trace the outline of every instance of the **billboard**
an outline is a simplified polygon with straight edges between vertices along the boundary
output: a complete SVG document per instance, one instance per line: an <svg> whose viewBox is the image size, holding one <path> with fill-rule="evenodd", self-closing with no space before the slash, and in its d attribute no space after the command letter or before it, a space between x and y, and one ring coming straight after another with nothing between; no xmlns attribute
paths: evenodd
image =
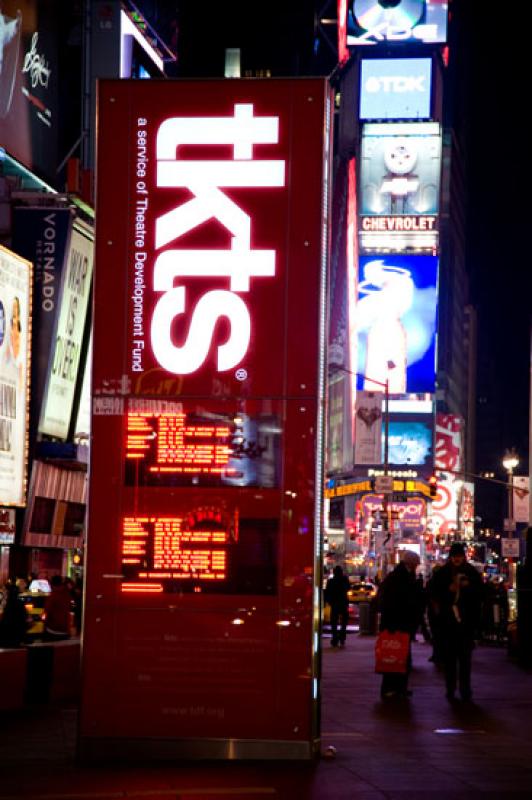
<svg viewBox="0 0 532 800"><path fill-rule="evenodd" d="M354 460L355 464L373 464L381 463L382 402L383 394L380 392L358 391L356 398L355 425L355 441Z"/></svg>
<svg viewBox="0 0 532 800"><path fill-rule="evenodd" d="M360 120L396 120L429 118L431 105L431 80L432 62L430 58L389 58L385 59L362 59L361 64L360 91Z"/></svg>
<svg viewBox="0 0 532 800"><path fill-rule="evenodd" d="M60 133L58 116L59 68L60 49L58 45L60 26L72 11L65 8L60 15L54 0L3 0L0 12L0 144L14 157L26 166L52 181L56 179L58 144Z"/></svg>
<svg viewBox="0 0 532 800"><path fill-rule="evenodd" d="M29 390L30 373L32 300L31 289L31 264L0 245L0 505L11 506L24 506L26 499L28 440Z"/></svg>
<svg viewBox="0 0 532 800"><path fill-rule="evenodd" d="M326 304L330 94L324 79L233 81L101 81L99 95L97 232L94 306L90 492L88 521L80 749L85 758L111 752L160 754L160 740L171 742L172 757L194 750L213 757L283 754L308 759L317 741L319 589L325 386Z"/></svg>
<svg viewBox="0 0 532 800"><path fill-rule="evenodd" d="M80 363L80 357L91 289L93 258L93 237L91 229L84 225L80 221L76 221L72 229L58 304L58 310L51 354L48 369L47 381L38 429L40 433L66 440L68 436Z"/></svg>
<svg viewBox="0 0 532 800"><path fill-rule="evenodd" d="M447 17L448 5L447 0L395 0L391 2L384 0L350 0L348 4L347 25L347 46L381 46L385 47L396 44L400 46L409 43L444 44L447 37Z"/></svg>
<svg viewBox="0 0 532 800"><path fill-rule="evenodd" d="M54 207L36 207L14 206L13 213L12 244L15 251L33 263L34 284L32 325L33 333L31 379L31 425L38 422L47 379L50 354L56 321L62 278L73 215L70 209Z"/></svg>
<svg viewBox="0 0 532 800"><path fill-rule="evenodd" d="M437 218L439 207L441 161L441 137L439 124L431 122L411 123L367 123L363 128L361 154L360 205L360 228L361 244L363 248L383 248L399 250L409 247L434 249L437 244Z"/></svg>
<svg viewBox="0 0 532 800"><path fill-rule="evenodd" d="M403 415L399 418L391 418L389 423L388 442L388 459L390 465L405 465L418 467L421 473L431 473L433 466L433 432L432 417L428 415L420 415L407 418ZM384 439L382 440L382 448L384 454Z"/></svg>
<svg viewBox="0 0 532 800"><path fill-rule="evenodd" d="M387 381L390 394L434 392L435 382L435 344L436 332L438 257L425 255L413 256L391 254L381 259L362 255L359 259L359 275L357 315L359 388L382 390Z"/></svg>

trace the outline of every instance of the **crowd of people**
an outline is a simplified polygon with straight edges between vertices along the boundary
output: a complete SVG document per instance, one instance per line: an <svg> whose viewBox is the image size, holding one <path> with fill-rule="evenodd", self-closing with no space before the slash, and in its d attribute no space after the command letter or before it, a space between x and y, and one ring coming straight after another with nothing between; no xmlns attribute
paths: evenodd
<svg viewBox="0 0 532 800"><path fill-rule="evenodd" d="M41 574L9 580L0 591L0 648L14 648L23 646L33 638L39 638L45 641L58 641L70 638L73 633L79 634L81 629L83 590L81 579L65 578L58 574L51 577ZM28 601L35 593L46 594L42 611L42 633L35 637L30 636L30 630L35 621L26 608Z"/></svg>
<svg viewBox="0 0 532 800"><path fill-rule="evenodd" d="M471 672L472 654L476 641L503 640L508 620L508 603L507 592L502 581L489 579L485 582L478 570L467 561L465 547L461 542L454 542L450 548L447 560L444 564L435 566L427 583L417 572L421 560L416 552L407 550L401 552L401 560L379 585L376 601L380 632L408 634L408 641L414 641L420 632L425 642L433 644L429 659L443 670L446 696L450 702L455 699L457 691L464 702L472 699ZM327 582L324 599L331 607L331 646L344 646L348 616L348 579L338 565ZM409 696L408 682L411 665L410 647L404 668L396 672L383 672L381 690L382 699Z"/></svg>

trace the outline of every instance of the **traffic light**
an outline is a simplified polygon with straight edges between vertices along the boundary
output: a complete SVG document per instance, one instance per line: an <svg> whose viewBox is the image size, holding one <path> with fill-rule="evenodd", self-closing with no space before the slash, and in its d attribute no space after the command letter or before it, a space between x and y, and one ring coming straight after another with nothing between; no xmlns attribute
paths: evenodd
<svg viewBox="0 0 532 800"><path fill-rule="evenodd" d="M437 477L433 474L429 479L429 484L430 498L432 499L437 497L438 493Z"/></svg>

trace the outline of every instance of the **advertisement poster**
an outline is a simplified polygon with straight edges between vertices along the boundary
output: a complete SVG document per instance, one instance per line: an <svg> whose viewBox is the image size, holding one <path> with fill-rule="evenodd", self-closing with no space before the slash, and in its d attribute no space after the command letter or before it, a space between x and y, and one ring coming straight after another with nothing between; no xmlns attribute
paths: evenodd
<svg viewBox="0 0 532 800"><path fill-rule="evenodd" d="M529 524L530 494L530 480L528 476L517 476L513 475L513 512L514 520L518 523L524 523Z"/></svg>
<svg viewBox="0 0 532 800"><path fill-rule="evenodd" d="M354 458L355 464L377 464L382 462L381 445L382 417L382 408L383 396L382 392L358 391L356 399L355 426L355 454Z"/></svg>
<svg viewBox="0 0 532 800"><path fill-rule="evenodd" d="M59 311L51 359L49 365L48 379L38 432L65 440L68 435L73 403L80 363L80 358L91 286L93 259L93 240L91 231L76 221L72 231L59 304Z"/></svg>
<svg viewBox="0 0 532 800"><path fill-rule="evenodd" d="M435 468L441 470L451 472L459 472L462 468L463 437L464 421L461 417L452 414L436 413L436 420L435 443Z"/></svg>
<svg viewBox="0 0 532 800"><path fill-rule="evenodd" d="M434 256L408 256L391 254L377 259L367 256L360 256L357 315L358 331L358 358L359 388L370 390L388 383L390 394L433 392L435 385L435 343L436 335L438 258Z"/></svg>
<svg viewBox="0 0 532 800"><path fill-rule="evenodd" d="M0 245L0 505L11 506L23 506L26 500L27 434L29 395L31 295L31 264Z"/></svg>
<svg viewBox="0 0 532 800"><path fill-rule="evenodd" d="M360 96L360 119L371 120L388 120L421 119L430 117L431 95L431 76L432 62L430 58L407 58L389 59L364 59L361 63Z"/></svg>
<svg viewBox="0 0 532 800"><path fill-rule="evenodd" d="M349 0L347 18L347 47L360 46L387 46L396 44L400 46L412 42L440 44L445 42L447 37L447 20L448 4L446 0L367 0Z"/></svg>

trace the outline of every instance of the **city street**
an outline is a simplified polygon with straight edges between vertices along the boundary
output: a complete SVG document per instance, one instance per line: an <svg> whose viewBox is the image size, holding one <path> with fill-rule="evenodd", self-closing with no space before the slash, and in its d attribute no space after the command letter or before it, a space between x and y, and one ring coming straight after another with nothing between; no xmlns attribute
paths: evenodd
<svg viewBox="0 0 532 800"><path fill-rule="evenodd" d="M38 800L141 798L145 800L197 800L269 798L312 798L319 800L398 800L494 798L530 797L532 793L532 760L529 753L532 736L532 675L510 661L503 647L483 646L475 650L473 676L474 704L449 704L445 699L441 675L428 659L432 648L421 642L413 647L414 669L411 678L411 700L380 702L379 694L380 677L373 672L374 636L362 637L351 630L345 650L330 648L328 637L324 639L322 726L322 758L313 765L288 763L197 763L79 767L75 762L76 708L32 707L2 716L0 800L23 797ZM333 759L325 756L330 746L336 749Z"/></svg>

